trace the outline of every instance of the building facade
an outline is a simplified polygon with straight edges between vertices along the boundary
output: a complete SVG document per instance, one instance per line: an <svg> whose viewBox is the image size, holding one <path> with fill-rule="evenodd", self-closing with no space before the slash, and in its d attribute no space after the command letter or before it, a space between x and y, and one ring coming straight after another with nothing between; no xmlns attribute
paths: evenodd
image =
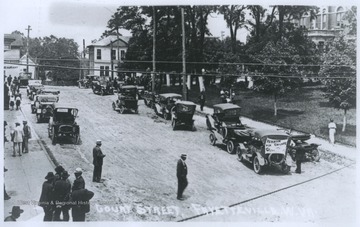
<svg viewBox="0 0 360 227"><path fill-rule="evenodd" d="M117 72L119 68L125 58L126 52L128 48L128 44L130 37L120 36L115 35L111 35L107 37L91 44L87 46L88 51L89 55L89 59L90 75L100 76L104 78L111 78L118 77Z"/></svg>

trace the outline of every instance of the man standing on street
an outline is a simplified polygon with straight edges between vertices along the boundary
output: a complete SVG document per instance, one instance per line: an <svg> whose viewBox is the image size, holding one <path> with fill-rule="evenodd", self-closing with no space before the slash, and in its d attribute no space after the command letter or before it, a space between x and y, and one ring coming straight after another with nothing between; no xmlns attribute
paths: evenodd
<svg viewBox="0 0 360 227"><path fill-rule="evenodd" d="M330 123L328 124L329 132L329 139L331 144L334 144L335 142L336 125L333 121L333 119L330 119Z"/></svg>
<svg viewBox="0 0 360 227"><path fill-rule="evenodd" d="M29 152L28 145L28 141L31 137L31 130L29 126L27 125L27 121L24 120L23 123L24 127L23 128L24 137L23 138L22 149L22 153L28 153ZM24 151L25 149L25 152Z"/></svg>
<svg viewBox="0 0 360 227"><path fill-rule="evenodd" d="M74 173L76 179L74 180L72 188L72 191L82 189L86 188L85 187L85 182L82 176L82 169L80 168L76 168L75 172Z"/></svg>
<svg viewBox="0 0 360 227"><path fill-rule="evenodd" d="M177 165L177 170L178 186L177 199L180 200L184 200L183 195L183 193L188 184L187 177L187 166L185 162L187 155L186 154L182 154L181 157L182 158L178 160Z"/></svg>
<svg viewBox="0 0 360 227"><path fill-rule="evenodd" d="M94 167L93 178L93 182L96 182L100 183L102 170L103 160L103 159L105 156L102 152L100 146L101 148L102 143L101 140L97 140L96 143L96 145L93 150L93 161Z"/></svg>
<svg viewBox="0 0 360 227"><path fill-rule="evenodd" d="M54 173L52 172L48 172L47 176L45 177L46 181L44 182L42 186L42 190L38 205L42 207L44 211L44 217L43 221L45 222L48 221L52 221L53 213L53 187Z"/></svg>
<svg viewBox="0 0 360 227"><path fill-rule="evenodd" d="M200 94L199 98L200 108L202 112L203 110L203 109L205 102L205 88L203 88Z"/></svg>
<svg viewBox="0 0 360 227"><path fill-rule="evenodd" d="M70 199L71 188L71 184L68 180L69 175L67 171L63 171L61 175L61 179L55 182L54 191L55 208L54 215L54 221L61 221L60 216L61 212L63 216L63 221L69 221L69 210L70 208L68 203Z"/></svg>
<svg viewBox="0 0 360 227"><path fill-rule="evenodd" d="M13 149L13 157L16 157L16 147L18 147L18 150L19 156L23 156L21 154L21 146L23 142L23 141L24 134L22 128L20 127L20 123L16 122L15 124L16 126L13 133L13 140L14 144Z"/></svg>

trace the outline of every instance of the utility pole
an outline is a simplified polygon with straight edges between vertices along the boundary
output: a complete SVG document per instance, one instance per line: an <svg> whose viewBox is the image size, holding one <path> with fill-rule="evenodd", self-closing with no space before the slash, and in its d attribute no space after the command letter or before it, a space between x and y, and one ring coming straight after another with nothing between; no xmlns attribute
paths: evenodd
<svg viewBox="0 0 360 227"><path fill-rule="evenodd" d="M117 44L118 42L117 47L117 60L118 58L117 64L117 68L118 66L117 71L118 72L117 75L118 79L120 78L119 75L121 61L120 63L121 60L120 59L119 41L119 34L118 27L116 27L117 37Z"/></svg>
<svg viewBox="0 0 360 227"><path fill-rule="evenodd" d="M153 6L153 57L152 61L153 66L152 80L152 92L155 92L155 77L156 67L155 60L156 54L155 56L156 34L156 15L155 6Z"/></svg>
<svg viewBox="0 0 360 227"><path fill-rule="evenodd" d="M27 57L26 60L27 62L26 69L27 77L29 74L29 56L28 58L29 54L29 40L30 30L32 30L30 25L29 24L27 29L24 30L27 30L27 42L26 57Z"/></svg>
<svg viewBox="0 0 360 227"><path fill-rule="evenodd" d="M182 6L181 10L182 22L182 56L183 74L182 78L183 88L183 96L184 100L187 100L188 97L187 96L186 73L186 60L185 43L185 30L184 13L184 9Z"/></svg>
<svg viewBox="0 0 360 227"><path fill-rule="evenodd" d="M111 49L110 54L111 70L111 77L112 81L114 79L113 68L114 68L113 61L113 54L112 56L113 50L113 42L111 41L110 45Z"/></svg>

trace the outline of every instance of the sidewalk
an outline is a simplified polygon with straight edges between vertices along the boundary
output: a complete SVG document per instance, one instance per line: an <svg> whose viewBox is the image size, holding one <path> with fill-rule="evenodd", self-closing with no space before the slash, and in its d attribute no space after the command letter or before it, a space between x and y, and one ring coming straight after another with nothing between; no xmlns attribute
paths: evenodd
<svg viewBox="0 0 360 227"><path fill-rule="evenodd" d="M11 199L4 201L4 218L10 215L9 213L14 205L20 206L24 211L18 220L19 222L29 220L36 216L42 216L43 211L41 207L37 206L37 201L39 200L45 176L50 171L54 171L54 167L51 162L50 162L45 150L41 146L30 122L28 120L28 123L32 130L32 138L29 142L29 153L22 154L21 156L12 157L13 151L12 142L5 143L4 156L4 165L8 170L5 174L4 182L6 186L6 190ZM4 119L8 124L6 131L6 136L10 141L10 126L14 127L15 122L22 123L25 118L21 111L4 111Z"/></svg>
<svg viewBox="0 0 360 227"><path fill-rule="evenodd" d="M331 145L329 141L318 137L314 137L307 141L311 143L321 144L318 149L323 152L330 152L343 157L356 161L357 153L356 148L350 146L338 144ZM265 123L253 120L245 117L241 117L241 120L243 124L248 126L252 128L261 129L261 128L272 129L276 130L277 129L282 128L278 126L275 126ZM200 111L200 105L197 105L196 110L196 112L206 114L213 114L213 108L205 107L204 106L203 111Z"/></svg>

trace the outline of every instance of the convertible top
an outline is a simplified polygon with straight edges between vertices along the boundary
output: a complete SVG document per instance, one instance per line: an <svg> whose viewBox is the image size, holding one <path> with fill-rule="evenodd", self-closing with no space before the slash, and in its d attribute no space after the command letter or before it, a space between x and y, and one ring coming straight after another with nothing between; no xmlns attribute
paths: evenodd
<svg viewBox="0 0 360 227"><path fill-rule="evenodd" d="M173 97L182 98L182 95L175 93L162 93L164 94L159 94L159 96L161 96L165 98Z"/></svg>
<svg viewBox="0 0 360 227"><path fill-rule="evenodd" d="M219 104L213 105L213 108L224 110L231 109L241 109L241 107L237 105L229 103L223 103Z"/></svg>
<svg viewBox="0 0 360 227"><path fill-rule="evenodd" d="M269 136L275 136L286 137L290 137L287 133L280 131L276 130L264 129L262 130L257 130L253 131L254 135L254 137L261 138Z"/></svg>
<svg viewBox="0 0 360 227"><path fill-rule="evenodd" d="M67 109L74 109L78 110L78 108L71 106L66 106L65 104L61 103L57 103L54 105L54 109L62 109L60 108Z"/></svg>

